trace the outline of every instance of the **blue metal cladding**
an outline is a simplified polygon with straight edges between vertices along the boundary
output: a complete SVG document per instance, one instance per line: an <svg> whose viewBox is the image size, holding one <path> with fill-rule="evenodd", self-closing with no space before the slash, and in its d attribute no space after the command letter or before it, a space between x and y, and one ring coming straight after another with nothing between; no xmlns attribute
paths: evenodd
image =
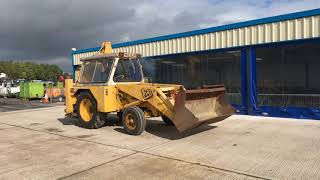
<svg viewBox="0 0 320 180"><path fill-rule="evenodd" d="M256 111L253 115L265 116L274 117L292 118L301 119L307 119L320 120L320 110L319 108L307 107L292 107L288 106L284 107L278 106L260 106L259 109L259 111Z"/></svg>
<svg viewBox="0 0 320 180"><path fill-rule="evenodd" d="M248 94L248 85L247 80L248 82L247 73L247 49L242 49L241 52L240 66L241 70L241 100L242 102L241 107L237 107L241 113L242 114L247 114L248 112L248 100L247 102L248 97L247 92Z"/></svg>
<svg viewBox="0 0 320 180"><path fill-rule="evenodd" d="M75 54L86 53L87 52L98 51L102 48L100 47L93 47L95 48L90 48L78 50L73 53ZM113 44L112 46L114 48L115 48Z"/></svg>
<svg viewBox="0 0 320 180"><path fill-rule="evenodd" d="M75 68L73 55L75 51L71 50L70 57L71 55L72 65L72 76L74 82L75 80Z"/></svg>
<svg viewBox="0 0 320 180"><path fill-rule="evenodd" d="M256 112L258 110L257 105L257 88L256 71L256 49L253 47L252 46L249 50L249 75L250 81L249 98L249 112L252 113Z"/></svg>
<svg viewBox="0 0 320 180"><path fill-rule="evenodd" d="M303 107L281 106L258 106L257 104L258 100L257 95L258 94L257 89L257 81L256 76L257 78L256 63L256 48L258 47L251 47L249 50L249 80L250 78L249 85L249 98L248 96L249 102L249 114L252 115L262 116L277 117L290 118L303 119L307 119L320 120L320 108L318 107ZM247 95L242 92L242 96ZM240 107L238 106L234 106L238 109ZM243 77L246 74L242 74ZM318 42L320 41L315 41ZM265 47L267 46L262 46Z"/></svg>

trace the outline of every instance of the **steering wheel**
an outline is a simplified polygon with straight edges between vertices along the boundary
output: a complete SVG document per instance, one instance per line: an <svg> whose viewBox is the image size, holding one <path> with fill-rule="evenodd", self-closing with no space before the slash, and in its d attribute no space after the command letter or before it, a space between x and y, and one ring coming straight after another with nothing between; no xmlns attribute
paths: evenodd
<svg viewBox="0 0 320 180"><path fill-rule="evenodd" d="M122 75L119 75L115 77L114 80L115 81L117 81L119 78L119 80L124 78L126 76Z"/></svg>

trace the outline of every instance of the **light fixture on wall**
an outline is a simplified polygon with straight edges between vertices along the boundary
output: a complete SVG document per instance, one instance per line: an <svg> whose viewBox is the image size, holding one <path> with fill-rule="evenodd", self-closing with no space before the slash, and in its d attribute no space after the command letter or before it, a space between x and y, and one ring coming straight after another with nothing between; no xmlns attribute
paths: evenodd
<svg viewBox="0 0 320 180"><path fill-rule="evenodd" d="M258 57L256 58L256 62L260 62L264 60L263 59Z"/></svg>
<svg viewBox="0 0 320 180"><path fill-rule="evenodd" d="M240 57L241 55L240 51L227 51L226 54L230 54L236 57Z"/></svg>

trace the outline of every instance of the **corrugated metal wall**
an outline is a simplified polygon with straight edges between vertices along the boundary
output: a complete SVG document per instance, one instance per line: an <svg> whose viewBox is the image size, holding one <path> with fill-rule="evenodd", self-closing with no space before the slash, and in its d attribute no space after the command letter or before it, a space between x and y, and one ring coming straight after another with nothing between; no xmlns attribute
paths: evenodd
<svg viewBox="0 0 320 180"><path fill-rule="evenodd" d="M272 43L284 41L296 40L320 37L320 16L312 16L308 17L282 21L258 25L220 31L186 37L165 40L141 44L117 48L114 49L114 52L130 52L139 53L146 57L180 53L192 52L236 47L269 43ZM91 56L97 53L97 51L82 53L73 55L75 65L80 64L80 58Z"/></svg>
<svg viewBox="0 0 320 180"><path fill-rule="evenodd" d="M73 54L73 61L74 65L78 65L81 64L80 61L81 57L82 58L93 56L97 54L99 52L97 51L93 51L91 52L81 53L77 54Z"/></svg>

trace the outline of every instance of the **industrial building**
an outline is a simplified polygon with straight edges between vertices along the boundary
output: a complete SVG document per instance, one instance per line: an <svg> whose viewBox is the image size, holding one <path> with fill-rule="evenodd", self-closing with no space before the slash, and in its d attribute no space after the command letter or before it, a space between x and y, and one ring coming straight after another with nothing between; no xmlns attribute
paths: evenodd
<svg viewBox="0 0 320 180"><path fill-rule="evenodd" d="M145 76L154 82L183 84L188 88L214 84L224 84L227 89L227 99L237 108L238 113L256 115L316 119L320 119L320 9L312 10L265 18L181 33L115 44L112 45L115 52L129 52L140 53L144 57L143 62ZM74 72L80 64L80 58L96 55L100 47L71 51L71 58Z"/></svg>

